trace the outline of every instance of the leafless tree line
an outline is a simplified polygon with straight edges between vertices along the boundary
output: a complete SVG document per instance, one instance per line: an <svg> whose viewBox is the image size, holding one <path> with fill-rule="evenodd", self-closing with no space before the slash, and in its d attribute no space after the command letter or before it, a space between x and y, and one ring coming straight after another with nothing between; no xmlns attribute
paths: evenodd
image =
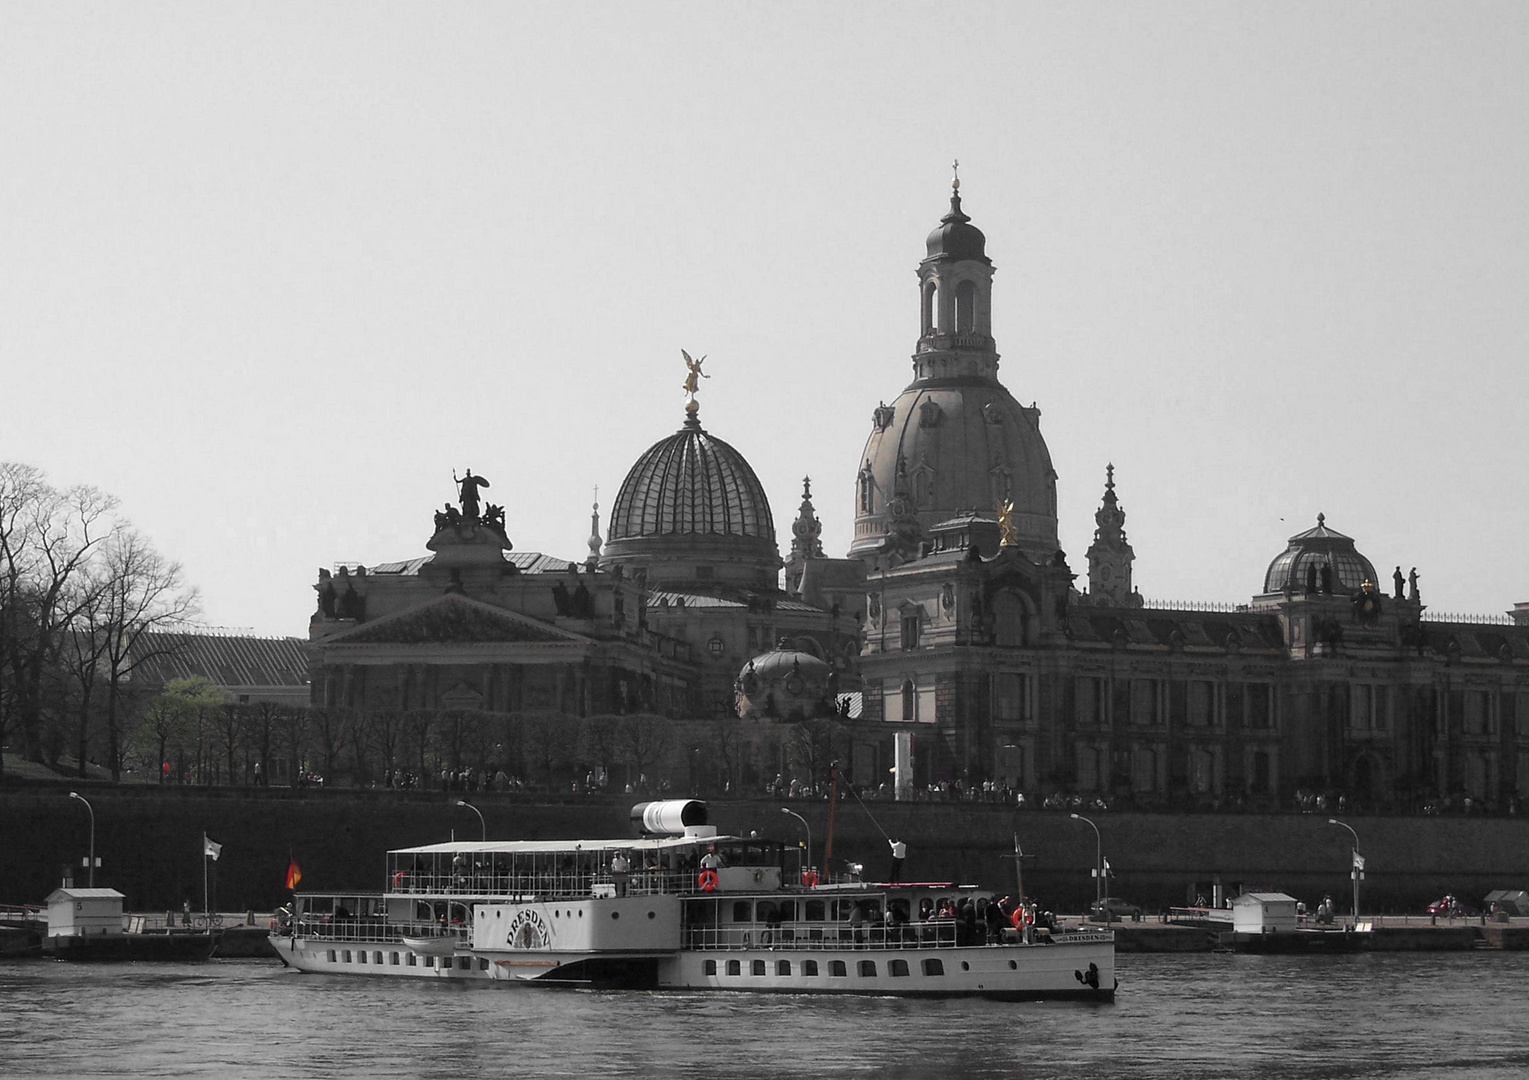
<svg viewBox="0 0 1529 1080"><path fill-rule="evenodd" d="M194 616L198 605L197 591L183 583L181 565L166 558L120 514L116 498L87 485L56 489L35 466L0 462L0 744L34 761L56 766L73 750L79 774L84 777L92 748L101 743L113 778L119 778L129 733L125 685L130 663L144 660L141 644L147 632Z"/></svg>
<svg viewBox="0 0 1529 1080"><path fill-rule="evenodd" d="M548 709L509 713L453 709L370 710L227 702L215 686L200 680L178 680L147 706L128 758L134 770L166 781L250 786L321 784L330 787L384 787L459 790L519 790L560 793L632 790L645 795L721 793L766 780L784 768L808 776L826 775L828 762L842 750L842 728L831 721L814 721L766 731L757 725L673 720L651 713L578 717Z"/></svg>

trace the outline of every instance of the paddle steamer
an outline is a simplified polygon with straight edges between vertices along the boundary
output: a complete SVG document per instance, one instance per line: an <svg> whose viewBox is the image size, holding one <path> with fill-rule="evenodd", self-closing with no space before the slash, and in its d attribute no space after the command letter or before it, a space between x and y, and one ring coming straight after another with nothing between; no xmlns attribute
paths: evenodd
<svg viewBox="0 0 1529 1080"><path fill-rule="evenodd" d="M724 835L707 823L705 804L692 799L640 804L632 812L642 834L636 839L443 843L388 852L386 892L370 894L297 893L291 915L272 930L273 943L284 962L302 972L481 980L515 985L992 997L1006 999L1072 998L1111 1001L1116 988L1113 933L1105 929L1051 932L1026 924L996 928L933 915L994 895L952 883L872 883L852 874L825 880L800 863L800 850L772 841Z"/></svg>

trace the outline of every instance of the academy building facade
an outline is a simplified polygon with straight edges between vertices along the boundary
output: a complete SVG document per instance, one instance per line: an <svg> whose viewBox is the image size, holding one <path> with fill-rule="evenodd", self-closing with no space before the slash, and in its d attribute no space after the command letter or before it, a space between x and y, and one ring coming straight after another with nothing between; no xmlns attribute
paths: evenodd
<svg viewBox="0 0 1529 1080"><path fill-rule="evenodd" d="M768 497L742 453L701 425L693 370L681 427L656 441L628 470L601 537L596 512L587 556L577 561L512 552L500 507L478 512L475 494L438 515L425 555L379 566L322 571L310 636L314 703L355 708L557 709L568 716L647 713L745 730L831 724L849 774L866 786L894 779L902 792L992 781L1037 800L1056 793L1144 806L1288 806L1297 792L1341 793L1363 805L1407 808L1464 799L1503 810L1529 795L1529 604L1499 623L1435 621L1398 567L1387 584L1351 539L1319 520L1278 550L1249 598L1191 608L1147 607L1141 596L1112 465L1107 466L1093 542L1076 571L1058 545L1057 477L1034 405L1022 406L1003 383L992 327L994 265L956 187L919 264L911 382L870 409L870 431L838 512L854 519L853 543L843 559L826 555L809 484L805 486L783 560ZM851 473L844 462L803 462L808 467Z"/></svg>

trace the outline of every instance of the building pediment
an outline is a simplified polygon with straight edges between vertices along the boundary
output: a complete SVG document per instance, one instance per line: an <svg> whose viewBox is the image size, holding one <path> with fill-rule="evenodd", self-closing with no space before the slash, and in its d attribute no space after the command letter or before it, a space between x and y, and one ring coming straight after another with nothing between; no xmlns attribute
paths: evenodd
<svg viewBox="0 0 1529 1080"><path fill-rule="evenodd" d="M509 643L584 644L590 639L535 619L455 594L447 594L422 605L363 624L327 640L325 645L382 644L464 644Z"/></svg>

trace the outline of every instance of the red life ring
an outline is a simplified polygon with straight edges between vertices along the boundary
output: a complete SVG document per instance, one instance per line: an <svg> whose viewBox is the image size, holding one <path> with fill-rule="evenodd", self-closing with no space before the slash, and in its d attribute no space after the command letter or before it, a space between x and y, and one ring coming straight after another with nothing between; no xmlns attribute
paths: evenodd
<svg viewBox="0 0 1529 1080"><path fill-rule="evenodd" d="M701 871L698 877L698 883L700 890L709 892L716 890L718 882L718 876L715 870L710 868L706 868Z"/></svg>
<svg viewBox="0 0 1529 1080"><path fill-rule="evenodd" d="M400 870L395 872L392 878L392 882L394 889L402 889L407 879L407 872Z"/></svg>
<svg viewBox="0 0 1529 1080"><path fill-rule="evenodd" d="M817 886L819 881L818 874L813 870L805 870L802 875L802 885L809 887L813 887Z"/></svg>
<svg viewBox="0 0 1529 1080"><path fill-rule="evenodd" d="M1011 916L1011 924L1016 929L1021 929L1026 919L1024 908L1020 907L1015 909Z"/></svg>

